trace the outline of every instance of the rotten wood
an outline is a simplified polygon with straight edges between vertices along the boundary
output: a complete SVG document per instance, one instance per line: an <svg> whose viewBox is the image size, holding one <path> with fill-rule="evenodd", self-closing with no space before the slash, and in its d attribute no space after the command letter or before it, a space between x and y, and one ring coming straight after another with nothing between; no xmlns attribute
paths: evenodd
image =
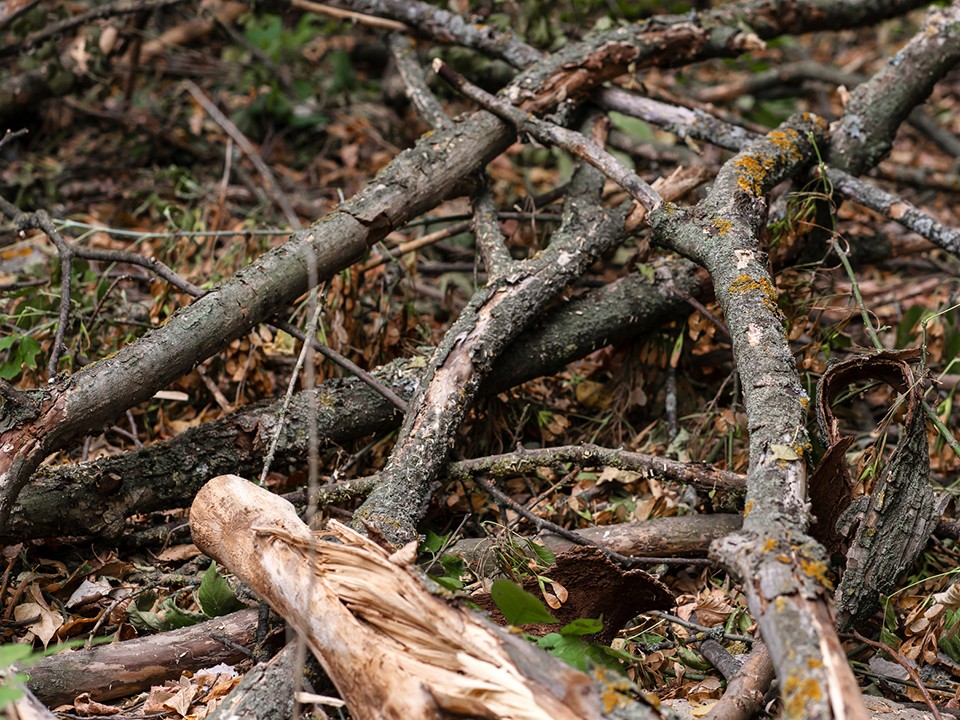
<svg viewBox="0 0 960 720"><path fill-rule="evenodd" d="M934 530L949 499L948 495L937 496L929 482L930 466L921 388L907 362L919 360L919 348L900 351L885 351L854 357L829 367L818 384L817 405L818 423L828 450L811 481L811 495L823 496L833 493L837 500L825 520L835 525L823 529L838 534L847 542L846 567L836 594L837 626L846 628L872 614L878 606L880 596L893 590L898 579L922 551ZM882 469L867 485L853 479L844 457L854 438L840 434L839 422L832 409L832 404L851 384L879 379L902 395L904 417L898 441Z"/></svg>

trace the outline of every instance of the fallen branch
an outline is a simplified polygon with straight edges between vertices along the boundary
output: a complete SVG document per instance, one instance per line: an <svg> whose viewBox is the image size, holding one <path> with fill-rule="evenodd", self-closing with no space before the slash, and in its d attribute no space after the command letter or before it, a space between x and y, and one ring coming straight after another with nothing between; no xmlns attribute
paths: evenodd
<svg viewBox="0 0 960 720"><path fill-rule="evenodd" d="M6 526L0 525L0 540L15 542L28 538L55 536L96 536L118 540L126 534L125 518L137 513L187 506L198 489L213 475L229 473L258 474L266 447L264 438L275 428L277 407L274 403L259 403L136 451L87 463L40 469L21 495ZM512 343L505 359L495 364L481 391L484 395L499 392L525 381L552 372L602 346L634 338L689 313L689 305L670 288L700 294L703 280L685 259L655 264L656 284L634 274L556 307L537 325ZM322 384L316 391L330 402L316 402L318 431L324 447L344 444L362 436L394 429L401 422L391 403L356 380L347 378ZM303 392L292 403L278 450L281 461L298 462L306 455L304 440L311 405ZM425 372L416 362L399 361L375 370L376 380L406 400ZM320 501L326 505L343 497L336 488L322 491ZM13 400L31 400L31 395L10 389ZM29 402L22 412L34 412Z"/></svg>
<svg viewBox="0 0 960 720"><path fill-rule="evenodd" d="M411 565L413 546L392 556L370 540L333 522L320 538L313 536L288 503L236 476L223 476L210 481L198 494L191 511L191 527L198 546L232 570L302 634L355 716L410 719L462 715L486 718L519 717L552 720L610 717L610 709L618 706L636 713L635 717L655 718L657 713L632 702L509 633L495 628L467 609L451 607L424 589L418 572ZM357 668L377 668L377 673L358 672Z"/></svg>
<svg viewBox="0 0 960 720"><path fill-rule="evenodd" d="M750 428L750 459L743 530L713 545L713 554L742 578L751 614L756 618L778 673L787 716L867 718L859 691L834 630L823 580L827 561L822 547L805 534L808 522L805 457L809 444L804 426L808 400L801 385L777 303L777 293L757 237L767 218L763 195L788 176L798 172L813 155L813 143L822 142L827 124L813 115L795 116L762 139L751 143L723 167L707 197L690 210L665 203L650 217L656 241L703 264L709 271L733 341L734 358L739 371Z"/></svg>
<svg viewBox="0 0 960 720"><path fill-rule="evenodd" d="M28 687L49 707L72 703L77 695L88 691L96 700L109 700L130 695L179 676L184 672L193 672L222 663L236 663L248 657L241 648L253 646L258 614L257 609L248 609L210 620L190 627L85 650L67 651L46 657L29 667Z"/></svg>

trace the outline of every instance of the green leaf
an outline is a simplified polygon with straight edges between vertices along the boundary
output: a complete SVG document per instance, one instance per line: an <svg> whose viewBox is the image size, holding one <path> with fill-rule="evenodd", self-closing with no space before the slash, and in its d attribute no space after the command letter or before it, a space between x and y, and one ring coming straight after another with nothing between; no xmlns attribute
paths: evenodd
<svg viewBox="0 0 960 720"><path fill-rule="evenodd" d="M588 671L592 663L594 654L591 650L591 644L581 637L560 635L560 633L550 633L542 638L537 642L539 646L568 664L582 671Z"/></svg>
<svg viewBox="0 0 960 720"><path fill-rule="evenodd" d="M527 592L516 584L506 579L499 579L493 582L490 596L508 623L514 625L554 623L558 621L550 614L545 605L535 596Z"/></svg>
<svg viewBox="0 0 960 720"><path fill-rule="evenodd" d="M469 571L462 557L450 554L445 554L440 559L440 563L443 568L446 575L450 577L459 579Z"/></svg>
<svg viewBox="0 0 960 720"><path fill-rule="evenodd" d="M164 631L178 629L195 625L211 618L207 614L187 611L177 606L174 597L169 597L162 602L160 611L161 625L160 629Z"/></svg>
<svg viewBox="0 0 960 720"><path fill-rule="evenodd" d="M18 356L21 362L29 369L37 368L36 357L41 351L41 345L31 336L27 335L22 338L18 352Z"/></svg>
<svg viewBox="0 0 960 720"><path fill-rule="evenodd" d="M217 570L216 562L213 562L205 573L202 581L197 591L197 602L208 617L216 617L228 614L244 608L244 604L239 601L230 586Z"/></svg>
<svg viewBox="0 0 960 720"><path fill-rule="evenodd" d="M914 305L903 312L896 331L896 347L905 347L914 340L916 334L915 331L916 326L923 316L926 311L925 307L921 305Z"/></svg>
<svg viewBox="0 0 960 720"><path fill-rule="evenodd" d="M465 585L463 583L454 577L443 575L445 576L429 575L429 578L447 590L454 591L462 589Z"/></svg>
<svg viewBox="0 0 960 720"><path fill-rule="evenodd" d="M435 555L437 553L442 549L449 535L440 535L428 529L426 537L421 545L420 552L428 552Z"/></svg>
<svg viewBox="0 0 960 720"><path fill-rule="evenodd" d="M603 626L602 619L580 618L569 623L558 632L565 636L579 636L595 634L603 630Z"/></svg>
<svg viewBox="0 0 960 720"><path fill-rule="evenodd" d="M556 555L543 545L535 542L530 541L529 544L530 549L536 554L540 562L544 565L549 566L554 564L556 560Z"/></svg>
<svg viewBox="0 0 960 720"><path fill-rule="evenodd" d="M560 633L550 633L536 641L538 646L572 666L582 671L589 672L594 666L602 666L622 674L624 669L619 660L636 662L637 658L598 643L591 642L579 636L564 635Z"/></svg>
<svg viewBox="0 0 960 720"><path fill-rule="evenodd" d="M157 596L155 591L149 590L140 594L135 601L127 606L126 611L129 620L134 627L139 631L147 632L159 630L162 624L161 618L156 613L152 612L152 608L156 600Z"/></svg>
<svg viewBox="0 0 960 720"><path fill-rule="evenodd" d="M615 112L610 112L609 117L612 125L630 136L639 143L651 143L655 138L655 133L653 129L647 122Z"/></svg>
<svg viewBox="0 0 960 720"><path fill-rule="evenodd" d="M706 671L711 668L711 664L691 649L681 645L678 645L675 651L683 664L692 669L699 671Z"/></svg>

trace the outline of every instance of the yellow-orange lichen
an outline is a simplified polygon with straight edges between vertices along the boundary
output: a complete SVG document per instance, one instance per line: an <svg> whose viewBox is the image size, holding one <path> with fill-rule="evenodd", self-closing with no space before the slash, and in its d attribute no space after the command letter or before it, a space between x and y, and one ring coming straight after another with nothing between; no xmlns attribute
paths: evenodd
<svg viewBox="0 0 960 720"><path fill-rule="evenodd" d="M799 678L789 675L783 685L784 711L784 718L799 718L808 716L807 707L808 703L813 703L821 701L823 697L823 691L818 681L813 678Z"/></svg>
<svg viewBox="0 0 960 720"><path fill-rule="evenodd" d="M832 589L832 583L827 574L828 568L827 564L823 561L806 559L801 557L800 562L801 570L808 576L818 581L823 586L828 589Z"/></svg>
<svg viewBox="0 0 960 720"><path fill-rule="evenodd" d="M766 176L766 171L761 163L755 158L751 156L745 156L738 159L734 162L734 167L738 168L737 179L737 185L740 190L756 195L761 195L763 190L763 181Z"/></svg>
<svg viewBox="0 0 960 720"><path fill-rule="evenodd" d="M776 290L770 281L766 278L762 277L758 279L752 277L746 274L740 274L728 287L728 292L732 294L741 295L758 289L765 296L763 302L766 307L775 313L779 311L777 304L777 294Z"/></svg>
<svg viewBox="0 0 960 720"><path fill-rule="evenodd" d="M716 217L712 220L713 225L717 228L719 235L724 236L732 227L732 222L724 218Z"/></svg>
<svg viewBox="0 0 960 720"><path fill-rule="evenodd" d="M799 138L799 134L794 128L788 128L784 130L775 130L768 133L767 138L776 146L788 154L793 161L798 161L802 158L802 154L797 146Z"/></svg>

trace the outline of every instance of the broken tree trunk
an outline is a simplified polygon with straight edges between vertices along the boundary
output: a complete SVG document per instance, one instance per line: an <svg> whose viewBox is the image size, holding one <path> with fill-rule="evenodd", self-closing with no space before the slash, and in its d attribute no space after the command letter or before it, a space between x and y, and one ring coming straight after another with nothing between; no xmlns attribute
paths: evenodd
<svg viewBox="0 0 960 720"><path fill-rule="evenodd" d="M234 572L301 633L356 717L404 718L438 718L464 715L486 718L542 718L546 720L611 717L658 717L656 712L635 702L489 623L470 610L449 605L424 589L419 572L411 566L414 544L392 555L370 540L335 522L322 535L314 536L286 501L236 476L221 476L210 481L198 494L191 510L191 527L198 546Z"/></svg>

